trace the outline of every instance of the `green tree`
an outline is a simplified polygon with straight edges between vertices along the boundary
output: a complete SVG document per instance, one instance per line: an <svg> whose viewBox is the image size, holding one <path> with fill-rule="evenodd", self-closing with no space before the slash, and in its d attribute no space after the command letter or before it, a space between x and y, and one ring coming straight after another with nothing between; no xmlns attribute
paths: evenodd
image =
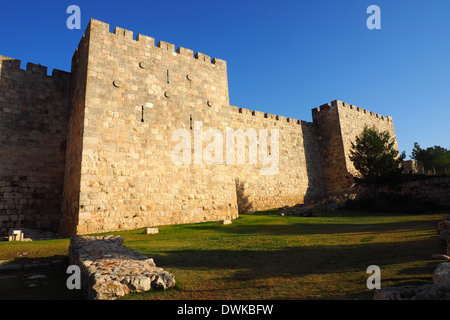
<svg viewBox="0 0 450 320"><path fill-rule="evenodd" d="M439 146L430 147L423 150L416 141L412 152L411 158L419 163L423 168L425 172L435 173L439 173L441 174L446 173L450 173L450 150Z"/></svg>
<svg viewBox="0 0 450 320"><path fill-rule="evenodd" d="M400 174L402 170L402 163L405 157L404 151L401 156L395 146L395 140L390 135L388 131L379 131L374 127L365 126L361 134L355 138L355 141L351 143L350 158L356 170L360 172L363 181L371 183L384 182Z"/></svg>

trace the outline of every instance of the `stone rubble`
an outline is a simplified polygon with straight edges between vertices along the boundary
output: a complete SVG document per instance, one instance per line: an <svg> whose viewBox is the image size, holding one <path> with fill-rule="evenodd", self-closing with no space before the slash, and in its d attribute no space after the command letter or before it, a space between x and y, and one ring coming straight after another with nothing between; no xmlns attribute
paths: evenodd
<svg viewBox="0 0 450 320"><path fill-rule="evenodd" d="M421 285L408 285L396 287L387 287L375 291L374 300L450 300L450 262L443 262L438 265L433 274L433 284ZM447 254L433 254L431 258L439 260L450 260L450 215L447 214L442 217L442 221L438 223L437 231L439 235L439 239L446 242L447 246Z"/></svg>
<svg viewBox="0 0 450 320"><path fill-rule="evenodd" d="M153 288L158 289L166 289L175 286L175 279L173 275L156 266L153 260L123 245L123 237L111 235L109 236L72 236L69 248L69 264L80 266L81 274L81 288L86 297L91 300L113 300L124 296L130 293L146 292Z"/></svg>
<svg viewBox="0 0 450 320"><path fill-rule="evenodd" d="M288 215L295 215L303 217L314 217L313 212L322 210L327 211L334 211L344 207L347 201L356 199L359 194L350 192L341 194L331 195L315 203L311 203L297 204L293 206L286 206L278 209L279 214L283 216Z"/></svg>

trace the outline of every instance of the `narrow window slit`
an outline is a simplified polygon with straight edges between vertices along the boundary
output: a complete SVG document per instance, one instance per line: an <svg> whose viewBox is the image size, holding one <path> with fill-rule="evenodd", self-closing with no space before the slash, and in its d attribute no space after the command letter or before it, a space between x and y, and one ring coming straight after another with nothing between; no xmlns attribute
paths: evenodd
<svg viewBox="0 0 450 320"><path fill-rule="evenodd" d="M144 106L142 106L141 113L141 122L144 122Z"/></svg>
<svg viewBox="0 0 450 320"><path fill-rule="evenodd" d="M192 123L192 113L190 116L190 130L194 129L193 128Z"/></svg>
<svg viewBox="0 0 450 320"><path fill-rule="evenodd" d="M168 85L169 83L169 70L167 70L167 76L166 79Z"/></svg>

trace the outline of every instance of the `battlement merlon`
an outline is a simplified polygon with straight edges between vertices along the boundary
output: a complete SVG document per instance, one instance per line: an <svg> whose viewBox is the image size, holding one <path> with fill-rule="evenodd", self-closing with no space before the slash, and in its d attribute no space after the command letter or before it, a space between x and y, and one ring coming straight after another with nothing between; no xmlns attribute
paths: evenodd
<svg viewBox="0 0 450 320"><path fill-rule="evenodd" d="M0 59L1 67L6 67L21 71L27 74L30 74L42 77L55 78L59 80L68 81L70 78L70 72L63 71L58 69L53 69L51 76L47 75L48 71L48 66L43 66L39 64L28 62L25 69L21 69L21 60L8 57L0 55Z"/></svg>
<svg viewBox="0 0 450 320"><path fill-rule="evenodd" d="M135 41L133 38L133 32L120 27L115 27L114 32L110 32L110 24L95 19L91 19L86 30L85 35L92 36L97 33L109 34L113 34L127 41L134 41L140 45L144 45L150 50L156 49L165 50L183 56L189 56L198 61L204 63L208 63L222 70L226 70L226 61L221 59L211 57L205 54L198 52L194 54L194 50L179 47L175 51L175 45L164 41L159 41L155 46L155 38L140 34L137 35Z"/></svg>
<svg viewBox="0 0 450 320"><path fill-rule="evenodd" d="M313 123L284 116L267 113L265 113L261 111L248 109L248 108L239 107L230 105L230 108L232 108L232 111L247 117L253 117L262 119L279 121L279 123L285 123L291 125L301 125L306 126L304 125L314 126L314 124Z"/></svg>
<svg viewBox="0 0 450 320"><path fill-rule="evenodd" d="M321 112L328 112L328 111L337 109L341 108L345 108L353 110L378 118L381 120L389 122L393 122L393 120L391 116L383 116L365 109L361 108L355 106L338 100L335 100L330 103L327 103L322 105L318 108L313 108L312 110L312 114L313 118L317 117L320 113Z"/></svg>

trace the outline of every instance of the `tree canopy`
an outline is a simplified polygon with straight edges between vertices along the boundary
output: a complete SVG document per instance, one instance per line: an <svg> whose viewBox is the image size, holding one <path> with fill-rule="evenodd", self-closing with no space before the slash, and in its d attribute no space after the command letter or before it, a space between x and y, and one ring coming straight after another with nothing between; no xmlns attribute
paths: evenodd
<svg viewBox="0 0 450 320"><path fill-rule="evenodd" d="M362 180L366 182L373 182L373 183L385 181L390 178L401 173L403 160L405 156L404 152L400 155L395 145L395 140L390 135L388 131L379 131L374 127L365 126L360 135L356 137L354 142L351 143L350 158L356 170L358 170L362 177Z"/></svg>
<svg viewBox="0 0 450 320"><path fill-rule="evenodd" d="M424 172L442 174L446 173L450 173L450 150L439 146L429 147L423 150L416 141L412 152L411 158L419 163L422 167Z"/></svg>

